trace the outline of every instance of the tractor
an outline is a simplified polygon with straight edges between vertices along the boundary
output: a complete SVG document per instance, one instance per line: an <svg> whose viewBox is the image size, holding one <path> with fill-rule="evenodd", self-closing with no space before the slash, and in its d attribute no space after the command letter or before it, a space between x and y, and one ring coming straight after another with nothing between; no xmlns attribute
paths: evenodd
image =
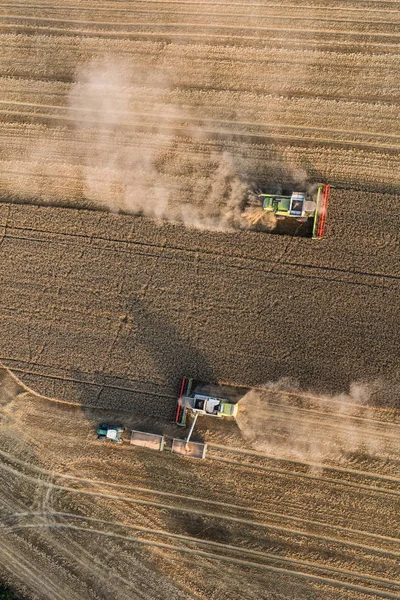
<svg viewBox="0 0 400 600"><path fill-rule="evenodd" d="M122 443L122 432L126 429L122 426L113 426L102 423L97 430L97 439L102 440L110 440L116 443Z"/></svg>

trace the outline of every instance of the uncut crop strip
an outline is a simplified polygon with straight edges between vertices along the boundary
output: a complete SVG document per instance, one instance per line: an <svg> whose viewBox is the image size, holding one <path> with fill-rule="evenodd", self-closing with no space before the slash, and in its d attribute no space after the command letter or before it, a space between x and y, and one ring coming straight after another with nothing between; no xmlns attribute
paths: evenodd
<svg viewBox="0 0 400 600"><path fill-rule="evenodd" d="M182 259L182 255L186 255L188 261L192 262L194 254L201 252L203 262L207 256L210 260L210 264L214 262L215 256L224 257L226 267L237 269L250 269L255 272L268 272L269 266L265 266L265 259L231 255L227 256L216 249L202 248L197 247L192 249L178 244L168 244L167 248L162 244L108 237L103 235L95 234L88 235L83 233L66 232L36 227L10 225L4 233L4 237L29 240L47 243L67 245L76 244L77 239L84 245L89 244L92 248L97 246L93 245L94 240L99 243L98 248L106 251L131 252L131 248L141 247L146 251L141 254L157 257L159 251L164 250L164 260L169 259L166 250L171 253L171 260L175 260L178 253L180 262ZM318 271L328 270L334 273L356 275L361 277L393 280L400 281L400 276L381 273L355 271L353 268L346 269L338 267L324 267L323 265L301 264L280 260L279 265L282 269L284 266L293 267L297 272L299 267L305 270ZM30 232L40 234L37 239L27 236L13 234L13 232ZM309 398L309 395L295 392L278 391L283 394ZM118 247L110 247L105 244L115 243ZM269 391L264 388L253 387L253 389L259 389L263 391ZM312 396L313 399L318 399L318 396ZM353 279L352 284L358 285ZM338 278L332 281L340 281ZM235 261L240 261L239 265Z"/></svg>
<svg viewBox="0 0 400 600"><path fill-rule="evenodd" d="M281 275L289 278L315 280L338 283L355 287L374 288L378 290L382 290L382 280L393 280L397 282L398 278L397 276L364 273L360 273L361 281L354 279L354 273L350 270L346 271L348 278L329 276L324 272L324 267L309 266L310 272L307 272L307 265L302 266L303 273L296 267L292 267L290 263L285 265L282 261L279 267L274 267L274 276ZM7 232L4 232L4 238L42 243L49 243L53 245L69 246L72 244L66 240L58 240L54 238L46 239L44 235L37 239L30 236L13 235L10 226ZM269 271L265 268L251 268L247 265L239 265L232 262L232 264L225 264L226 268L230 268L237 271L243 270L264 273ZM101 244L98 246L102 251L131 254L131 250L122 247L118 248L112 247L104 248ZM158 252L154 253L151 249L139 252L135 252L136 256L158 256ZM173 255L169 256L165 253L163 257L164 261L175 261L176 257ZM155 249L158 245L146 244L142 244L141 241L138 245L150 246ZM225 262L229 263L232 257L225 257ZM205 254L211 255L220 253L205 252ZM381 281L374 281L374 277L378 277ZM108 240L120 243L122 241L117 240ZM189 251L190 254L195 254L195 251ZM372 281L367 281L369 277L373 278ZM192 262L192 259L188 257L188 262ZM75 235L67 233L66 236ZM89 240L94 237L87 236ZM91 249L96 247L93 243ZM184 252L179 249L179 253ZM170 247L169 250L175 250ZM316 268L317 272L313 272Z"/></svg>

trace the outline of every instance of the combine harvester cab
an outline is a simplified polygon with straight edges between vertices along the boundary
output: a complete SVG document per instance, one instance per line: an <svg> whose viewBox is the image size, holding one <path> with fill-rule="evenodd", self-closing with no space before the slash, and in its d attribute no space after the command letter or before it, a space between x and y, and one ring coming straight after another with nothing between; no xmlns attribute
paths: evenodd
<svg viewBox="0 0 400 600"><path fill-rule="evenodd" d="M313 239L322 239L325 234L325 228L328 202L330 191L330 185L326 184L320 184L314 197L308 196L306 192L294 192L289 196L274 194L259 194L259 197L262 202L262 206L264 213L272 213L277 221L295 221L299 223L312 222L312 231L311 235Z"/></svg>
<svg viewBox="0 0 400 600"><path fill-rule="evenodd" d="M238 408L237 403L229 401L229 399L223 398L209 391L210 385L184 377L181 381L175 418L175 421L178 425L185 426L187 413L189 411L196 414L220 418L225 417L236 417Z"/></svg>

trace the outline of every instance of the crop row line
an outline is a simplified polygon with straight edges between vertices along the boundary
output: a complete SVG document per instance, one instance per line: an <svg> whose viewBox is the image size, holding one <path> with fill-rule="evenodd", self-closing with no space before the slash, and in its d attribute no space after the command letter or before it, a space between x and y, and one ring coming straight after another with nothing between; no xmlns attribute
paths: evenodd
<svg viewBox="0 0 400 600"><path fill-rule="evenodd" d="M338 538L333 538L325 535L321 535L262 522L229 515L223 512L212 512L199 508L182 506L182 500L193 500L189 497L173 494L162 493L163 496L171 496L180 500L179 504L169 504L146 500L118 494L113 494L55 484L52 480L46 480L33 477L2 462L0 465L0 469L16 476L21 477L42 486L48 487L54 490L66 491L70 493L85 495L90 497L110 499L114 501L119 501L124 503L150 507L159 510L168 510L174 512L201 515L205 518L223 520L248 526L284 534L288 534L309 539L317 539L326 543L336 543L341 545L360 549L377 554L398 557L400 553ZM55 476L82 482L87 481L80 478L58 473L47 473L53 478ZM392 542L397 540L383 536L366 533L367 536ZM45 473L45 470L26 463L30 469ZM161 495L158 491L149 490L144 492L153 495ZM16 463L25 463L13 457L8 457ZM103 482L95 480L91 482L103 487ZM201 498L193 498L196 502L205 503ZM236 509L241 511L242 507L228 504ZM349 534L354 530L346 530ZM1 451L2 455L8 454Z"/></svg>
<svg viewBox="0 0 400 600"><path fill-rule="evenodd" d="M70 513L47 513L47 517L57 517L87 521L90 523L98 523L104 525L124 528L133 530L143 534L149 534L159 537L166 537L198 545L203 545L220 550L232 552L241 555L264 560L269 560L298 567L303 567L334 574L357 578L366 581L398 587L400 583L390 579L369 575L362 573L301 560L250 549L243 547L206 540L180 534L176 534L161 530L132 525L128 525L118 522L114 523L106 520L74 515ZM95 530L91 528L82 527L78 527L74 525L56 522L48 520L47 522L15 525L8 529L15 531L30 528L36 528L45 527L51 529L55 529L65 527L82 531L95 532L104 535L109 535L121 537L140 543L150 541L139 538L134 538L101 530ZM230 558L226 555L221 555L220 551L215 557L223 556L226 559ZM261 567L266 566L265 563L254 563Z"/></svg>
<svg viewBox="0 0 400 600"><path fill-rule="evenodd" d="M257 31L304 31L300 29L273 28L249 25L235 25L219 23L214 24L210 24L210 17L249 19L254 19L255 15L249 14L221 13L209 13L190 11L169 11L135 10L133 14L168 15L175 15L179 17L181 15L200 16L207 19L207 23L174 22L170 23L145 22L139 21L129 22L94 20L85 20L61 19L52 17L38 16L32 16L13 14L2 14L1 17L5 19L23 21L36 21L53 23L62 23L83 25L87 25L133 27L142 25L158 27L183 27L187 26L194 27L203 27L206 29L226 28L227 29L249 29ZM316 21L326 23L347 23L365 25L396 25L397 21L363 20L345 19L311 16L261 15L257 14L257 24L265 20L271 21L276 20L288 22L289 21ZM354 33L354 31L338 30L327 30L314 29L305 31L308 33ZM374 35L391 36L391 33L383 33L366 31L365 35ZM60 9L69 14L69 9ZM76 10L82 10L77 7ZM361 34L358 30L356 33ZM392 34L396 37L396 33ZM54 10L50 8L47 10Z"/></svg>
<svg viewBox="0 0 400 600"><path fill-rule="evenodd" d="M75 29L69 29L31 25L5 24L0 24L0 28L13 32L42 31L48 34L56 34L60 37L65 36L73 37L77 35L88 38L103 38L154 39L159 38L164 40L166 36L179 39L181 43L184 38L191 40L199 39L220 42L225 39L237 46L239 41L257 43L259 47L265 47L266 41L264 36L234 35L230 33L222 34L192 33L166 31L162 32L142 31L110 31ZM389 49L398 50L398 43L376 42L364 41L367 34L358 32L340 32L332 30L335 34L362 38L362 42L350 41L344 41L343 39L331 40L324 38L320 40L310 40L306 36L301 39L272 37L268 36L268 43L269 47L273 42L292 46L296 44L302 47L316 46L320 47L331 46L336 48L339 46L357 48L359 52L365 48ZM386 35L390 37L396 37L400 34L371 34L372 38ZM327 31L323 32L314 30L322 35L329 34L332 38L332 32ZM300 30L281 30L287 33ZM302 29L300 33L311 33ZM268 31L281 31L277 28Z"/></svg>
<svg viewBox="0 0 400 600"><path fill-rule="evenodd" d="M375 148L398 152L400 144L391 144L353 140L311 137L268 131L264 133L218 129L207 129L201 126L201 132L215 138L230 138L264 140L292 141L307 145L324 145L355 148L375 149ZM37 120L47 120L62 121L74 124L78 121L90 125L95 125L100 122L94 119L45 113L37 113L2 109L0 114L9 117L22 117ZM190 135L190 125L183 126L174 124L161 125L158 121L153 124L137 123L121 123L110 125L102 123L102 131L108 128L112 131L129 127L137 131L143 131L162 130L175 132L179 130ZM400 139L399 135L361 132L355 132L355 135L374 137ZM279 130L288 129L314 132L313 128L294 126L269 126ZM320 127L315 131L324 131ZM212 120L204 119L205 123ZM188 117L186 121L192 121ZM195 122L200 120L193 118ZM333 133L335 130L327 130Z"/></svg>
<svg viewBox="0 0 400 600"><path fill-rule="evenodd" d="M51 231L33 227L24 226L24 227L8 225L7 230L4 234L7 237L36 241L51 242L52 239L45 238L36 240L34 238L14 236L9 232L13 230L20 231L30 231L46 235L50 235L54 234L63 238L79 238L89 240L93 249L93 241L110 242L127 246L137 246L150 249L155 249L164 251L169 250L186 254L192 256L200 254L203 256L222 256L227 260L237 260L247 263L253 263L256 265L265 264L265 258L247 257L231 254L227 257L225 253L207 248L202 248L196 247L192 249L181 246L158 244L134 240L113 238L97 235L90 235L78 233L57 231ZM295 263L281 260L279 266L308 269L312 271L324 271L338 273L345 275L352 275L364 277L369 277L381 280L385 280L400 281L400 276L382 273L376 273L351 269L346 269L333 267L314 265L306 263ZM265 272L263 268L255 267L250 270ZM103 248L106 250L115 250L115 248ZM233 263L232 268L240 268ZM243 268L249 268L246 264ZM333 278L332 281L340 281ZM169 258L164 256L165 259Z"/></svg>
<svg viewBox="0 0 400 600"><path fill-rule="evenodd" d="M1 3L0 8L31 9L29 10L41 9L45 9L53 11L104 12L114 13L116 12L125 14L130 13L183 14L200 15L204 14L212 16L252 16L252 13L223 13L188 11L179 9L174 11L155 10L153 9L142 10L135 8L116 8L96 6L95 8L66 4L62 3L62 6L50 6L47 4L32 4L28 3L20 4ZM275 8L282 9L293 8L300 11L307 10L315 11L316 10L329 12L336 11L343 12L366 13L365 8L349 8L338 6L317 6L302 4L284 4L262 3L258 4L246 3L246 6L250 8L257 8L257 18L259 9L271 9ZM240 9L244 8L242 3L222 2L207 2L202 0L202 6L216 6L229 7L236 6ZM151 4L163 6L174 5L194 5L197 9L200 5L196 2L170 2L148 1L147 4ZM368 13L398 14L398 10L384 9L368 8ZM132 5L136 4L141 7L143 3L132 2ZM399 2L388 2L392 4L399 4Z"/></svg>
<svg viewBox="0 0 400 600"><path fill-rule="evenodd" d="M55 109L68 112L98 113L103 117L108 114L117 115L123 115L144 118L152 118L156 121L162 120L171 121L176 121L193 122L197 124L215 124L219 125L254 128L285 129L315 132L320 132L338 134L343 134L351 136L362 136L382 138L388 138L400 140L400 134L386 133L322 127L317 127L289 124L282 124L247 121L217 119L208 117L199 117L187 115L165 115L161 113L156 113L132 111L120 111L75 107L42 104L2 100L0 106L19 106L46 109ZM80 121L97 122L94 118L85 119L79 119ZM59 118L58 115L49 115L50 117ZM27 113L34 117L37 113ZM47 113L38 113L40 116ZM129 125L129 123L124 123L124 125ZM98 122L102 123L101 118ZM65 115L61 115L63 119Z"/></svg>

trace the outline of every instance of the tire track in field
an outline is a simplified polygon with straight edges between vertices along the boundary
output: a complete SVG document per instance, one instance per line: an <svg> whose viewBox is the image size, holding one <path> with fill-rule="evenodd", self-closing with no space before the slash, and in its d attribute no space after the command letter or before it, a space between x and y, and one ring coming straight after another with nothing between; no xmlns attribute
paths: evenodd
<svg viewBox="0 0 400 600"><path fill-rule="evenodd" d="M399 145L374 142L340 139L317 137L315 138L298 135L292 135L285 133L275 133L268 131L262 134L243 131L216 129L207 129L201 126L201 132L208 135L212 138L218 139L235 138L249 141L250 139L261 140L297 141L301 144L314 146L319 144L331 146L371 149L375 148L398 152ZM91 119L45 113L38 113L19 111L13 111L2 109L0 114L9 117L18 118L20 117L34 119L38 121L63 121L67 123L74 123L78 122L90 124L98 124L98 121ZM158 132L162 130L175 132L180 131L187 133L190 129L191 125L183 126L173 124L167 125L158 124L128 123L119 123L117 129L122 129L128 127L132 127L136 131L151 131L155 130ZM306 128L306 127L278 125L273 127L277 129L287 129L312 132L314 128ZM389 137L400 140L400 136L393 134L388 135L376 133L371 134L358 132L357 135L365 135L369 137L380 137L384 138ZM205 122L212 121L209 119L204 119ZM185 120L190 122L190 118Z"/></svg>
<svg viewBox="0 0 400 600"><path fill-rule="evenodd" d="M77 36L94 39L99 38L149 39L154 40L158 38L164 41L166 37L178 39L181 44L184 39L193 41L188 45L199 44L195 40L207 41L211 44L221 45L222 40L226 40L225 45L230 42L239 48L238 41L250 43L254 49L265 47L265 40L260 36L233 35L229 33L223 34L191 33L167 31L154 33L150 31L122 32L104 32L100 30L65 29L61 28L0 23L0 29L13 33L26 35L33 31L41 31L48 35L56 34L60 37L72 37ZM370 47L387 52L389 49L398 50L398 43L370 42L365 41L366 34L358 32L346 32L342 33L334 32L340 35L351 37L360 37L362 41L327 40L319 30L315 31L322 36L321 40L300 39L283 37L268 37L269 46L273 42L291 46L298 45L305 48L317 45L319 49L331 46L336 48L340 46L350 48L356 48L358 52ZM300 30L283 30L287 33ZM371 34L375 37L384 34ZM301 31L307 33L306 29ZM334 37L330 33L330 38Z"/></svg>
<svg viewBox="0 0 400 600"><path fill-rule="evenodd" d="M56 484L52 481L36 478L12 467L3 462L0 467L4 471L32 482L37 486L51 486L52 489L90 497L97 497L130 504L181 513L196 515L211 519L224 520L232 523L241 524L266 530L302 537L308 539L340 544L348 547L361 549L371 553L398 556L400 553L384 548L379 548L355 542L285 527L226 514L207 511L201 508L185 507L180 504L168 504L120 495L106 493ZM85 481L83 478L56 473L51 473L43 469L20 460L0 450L0 454L20 465L43 474L50 475L72 480ZM399 542L394 538L362 531L362 535L386 542ZM164 497L175 496L167 492L160 493L152 491L140 493L148 493L152 495L160 495ZM338 529L350 533L356 531L343 528ZM95 485L102 485L102 481L94 480ZM180 500L189 498L178 494ZM196 498L196 502L203 503L202 499ZM243 508L233 505L236 510Z"/></svg>
<svg viewBox="0 0 400 600"><path fill-rule="evenodd" d="M13 4L1 3L0 7L29 10L41 9L45 9L49 11L59 11L68 12L72 11L85 12L95 12L119 13L174 14L197 15L217 16L248 17L253 15L253 13L223 13L190 11L174 10L169 11L148 9L144 10L134 8L124 9L126 8L100 7L88 7L64 4L61 6L50 6L46 4L39 5L23 4ZM299 11L306 10L314 11L321 10L328 12L336 11L343 12L352 12L365 14L365 8L350 8L330 6L297 5L293 4L274 4L268 3L267 5L246 3L249 8L257 8L257 16L259 16L259 9L264 8L267 10L276 8L280 9L292 8ZM198 3L192 2L181 3L175 2L156 2L148 1L148 6L152 4L161 6L193 4L198 8ZM227 3L202 2L202 6L233 6L243 8L241 4L226 2ZM368 8L368 13L394 14L398 17L398 11L389 9L374 9ZM132 5L142 6L140 3L132 2ZM318 16L312 20L319 20ZM265 18L271 16L266 14Z"/></svg>
<svg viewBox="0 0 400 600"><path fill-rule="evenodd" d="M379 589L366 587L339 580L302 572L264 564L214 553L186 548L142 539L136 537L106 532L97 529L58 524L52 526L61 528L65 527L71 530L106 536L148 546L156 547L161 549L184 553L200 557L232 563L243 566L261 569L310 580L329 585L371 595L375 597L398 600L399 596L389 591L384 591ZM373 579L377 582L378 578L371 578L362 574L356 574L355 576L364 581ZM389 583L398 587L398 582L387 580L378 580L381 582ZM32 525L31 528L37 528L38 526Z"/></svg>
<svg viewBox="0 0 400 600"><path fill-rule="evenodd" d="M20 21L38 21L46 23L59 23L85 25L93 25L111 27L133 27L143 25L156 27L161 26L167 27L171 25L175 27L186 26L238 29L261 31L270 31L271 27L265 27L241 24L221 23L210 25L210 17L217 17L225 19L248 19L253 20L254 16L248 13L239 14L231 13L211 13L188 11L135 10L134 14L173 16L197 16L205 18L207 23L175 22L170 23L166 22L161 23L136 21L131 23L124 21L84 20L63 19L45 16L34 16L11 14L5 14L1 15L4 19ZM295 21L299 22L338 23L348 23L352 25L359 25L392 26L398 24L398 19L390 21L345 19L313 16L300 16L292 15L286 16L269 14L263 15L257 14L257 23L264 21L281 21L285 23ZM372 32L368 30L367 35L380 35L378 31ZM332 29L327 31L342 33L348 31ZM286 28L275 28L272 30L286 31ZM382 36L390 36L391 33L382 32ZM299 27L289 31L303 31ZM320 30L310 30L312 34ZM69 11L62 9L69 16ZM49 12L55 9L49 8ZM350 30L350 34L356 30Z"/></svg>
<svg viewBox="0 0 400 600"><path fill-rule="evenodd" d="M203 124L209 125L214 124L218 126L223 126L242 127L244 131L235 130L233 129L227 131L236 134L244 134L257 128L260 129L265 128L269 130L265 132L266 137L270 134L270 130L296 130L314 133L319 132L357 137L377 138L398 140L400 145L400 134L375 132L346 129L341 129L322 127L314 127L301 125L266 123L255 121L228 120L205 117L201 118L189 115L171 116L164 117L162 113L155 113L132 111L112 111L112 115L124 115L131 116L136 118L153 119L157 121L164 119L168 121L182 121L192 123L203 131ZM72 109L67 106L40 104L14 101L0 101L0 106L19 106L43 109L58 109L62 111L87 113L89 109L76 107ZM78 119L78 121L96 123L94 119ZM34 118L37 114L42 115L48 113L37 113L33 112L29 114ZM59 115L49 114L50 118L58 119ZM226 130L216 129L216 133L226 132ZM107 111L99 110L102 115L107 115ZM129 127L129 123L121 124ZM91 114L97 111L92 109ZM318 136L312 139L318 140ZM64 119L65 114L60 116ZM71 120L71 115L67 120Z"/></svg>
<svg viewBox="0 0 400 600"><path fill-rule="evenodd" d="M177 534L162 530L134 525L126 524L122 522L114 522L96 518L60 512L40 513L34 512L22 514L17 513L7 518L12 518L44 516L67 518L86 521L134 530L141 533L173 538L198 545L203 545L212 547L218 549L232 551L247 556L251 556L255 558L267 559L297 566L307 567L311 569L319 570L363 579L379 583L385 583L391 585L400 586L400 582L385 578L369 575L355 571L338 568L270 553L246 548L224 543L207 540L181 534ZM10 530L15 531L28 528L45 527L51 528L59 526L63 527L67 527L71 524L68 524L50 522L23 524L18 523L7 528Z"/></svg>
<svg viewBox="0 0 400 600"><path fill-rule="evenodd" d="M46 17L39 17L19 15L6 15L2 14L2 19L21 21L37 21L45 23L60 23L82 25L92 25L117 27L131 27L166 28L183 28L200 29L203 31L227 30L232 31L238 30L246 32L248 30L262 33L281 32L292 34L294 33L315 34L322 37L328 35L359 36L363 38L396 38L400 37L400 33L390 32L362 32L350 29L307 29L284 27L266 27L255 25L227 25L219 23L215 24L183 23L157 23L153 21L117 22L77 20L61 19ZM353 19L345 21L334 19L315 19L303 17L299 17L298 19L308 21L318 20L320 22L343 22L354 23ZM296 18L275 17L275 18L284 21L296 20ZM258 22L264 18L262 16L258 16ZM274 18L273 16L264 17L269 20ZM112 35L119 32L112 31Z"/></svg>

